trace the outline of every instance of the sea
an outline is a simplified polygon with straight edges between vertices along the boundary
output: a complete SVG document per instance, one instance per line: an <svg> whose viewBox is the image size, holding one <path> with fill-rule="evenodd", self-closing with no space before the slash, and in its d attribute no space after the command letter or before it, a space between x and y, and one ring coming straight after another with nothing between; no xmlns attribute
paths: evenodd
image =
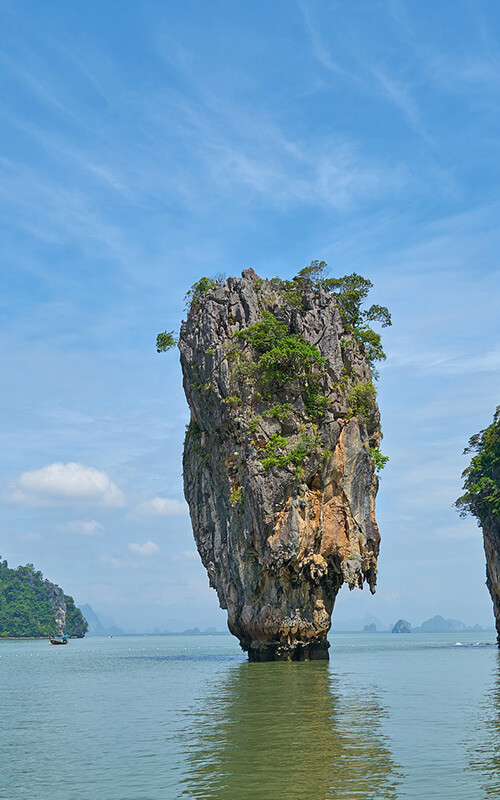
<svg viewBox="0 0 500 800"><path fill-rule="evenodd" d="M85 638L57 648L44 641L0 641L0 798L7 800L218 800L376 800L388 798L430 800L478 800L500 797L500 659L493 632L432 634L331 634L330 662L248 664L236 641L228 635Z"/></svg>

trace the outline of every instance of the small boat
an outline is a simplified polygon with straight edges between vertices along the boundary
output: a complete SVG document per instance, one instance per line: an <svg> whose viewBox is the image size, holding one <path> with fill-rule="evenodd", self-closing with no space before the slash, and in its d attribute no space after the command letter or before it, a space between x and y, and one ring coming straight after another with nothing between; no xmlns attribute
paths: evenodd
<svg viewBox="0 0 500 800"><path fill-rule="evenodd" d="M65 636L61 636L57 637L49 638L49 643L52 645L63 645L67 644L67 637Z"/></svg>

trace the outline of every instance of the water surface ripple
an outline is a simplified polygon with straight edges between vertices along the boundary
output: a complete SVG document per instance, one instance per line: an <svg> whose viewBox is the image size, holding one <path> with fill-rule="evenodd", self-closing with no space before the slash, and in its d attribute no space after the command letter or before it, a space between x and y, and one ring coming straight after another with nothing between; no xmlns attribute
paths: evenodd
<svg viewBox="0 0 500 800"><path fill-rule="evenodd" d="M332 635L331 663L248 664L230 636L170 637L122 637L73 640L65 647L53 648L44 641L0 642L0 799L5 800L160 800L371 800L400 799L481 800L500 796L500 663L492 634L473 634L413 635L357 634Z"/></svg>

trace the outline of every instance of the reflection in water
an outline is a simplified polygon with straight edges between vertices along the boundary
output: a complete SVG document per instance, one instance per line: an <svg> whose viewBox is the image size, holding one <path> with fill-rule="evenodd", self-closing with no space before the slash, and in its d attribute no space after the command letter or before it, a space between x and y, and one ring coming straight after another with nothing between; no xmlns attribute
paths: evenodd
<svg viewBox="0 0 500 800"><path fill-rule="evenodd" d="M470 758L472 768L478 772L481 778L482 788L486 797L493 797L498 798L500 794L500 652L495 654L494 673L492 677L491 686L479 711L475 741L467 743L471 749Z"/></svg>
<svg viewBox="0 0 500 800"><path fill-rule="evenodd" d="M185 717L187 725L183 732L183 745L188 763L188 775L182 796L210 800L322 800L329 798L370 800L396 797L396 774L389 750L381 734L380 723L383 712L373 697L341 696L325 662L310 663L286 663L240 664L230 669L224 687L219 686L205 695L202 708L190 708Z"/></svg>

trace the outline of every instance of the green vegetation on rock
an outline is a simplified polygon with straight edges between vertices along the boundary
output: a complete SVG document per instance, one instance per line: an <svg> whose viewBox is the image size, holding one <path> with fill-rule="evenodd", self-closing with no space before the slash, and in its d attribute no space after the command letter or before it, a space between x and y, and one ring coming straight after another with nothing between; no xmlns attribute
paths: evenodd
<svg viewBox="0 0 500 800"><path fill-rule="evenodd" d="M391 325L391 315L386 307L375 304L365 308L365 302L372 286L371 281L355 273L337 278L327 277L327 264L323 261L313 261L290 280L276 278L265 280L255 277L253 285L261 318L247 328L229 331L220 358L227 359L230 377L230 391L221 401L233 409L239 425L251 435L254 446L260 451L259 458L266 468L294 465L298 470L306 458L318 450L315 426L320 425L336 394L338 402L332 413L338 418L350 419L356 417L367 426L370 439L370 457L377 470L382 470L388 460L378 448L380 430L376 402L376 390L372 379L362 379L356 366L362 358L370 366L371 378L378 378L375 363L385 358L380 335L370 325L377 321L383 328ZM311 302L311 292L317 301L320 294L330 294L339 311L342 325L338 331L343 363L341 372L333 386L320 350L297 331L297 320ZM199 312L212 291L223 283L223 275L212 278L202 277L186 293L187 310ZM157 336L157 352L164 352L176 344L174 333L165 331ZM191 364L192 387L207 394L212 390L212 381L199 382ZM281 432L270 432L265 423L272 420L280 424ZM221 360L207 362L214 373L219 367ZM203 353L211 358L216 352L211 345ZM235 322L229 309L226 324L233 326Z"/></svg>
<svg viewBox="0 0 500 800"><path fill-rule="evenodd" d="M301 467L307 457L321 448L320 436L309 436L302 434L298 443L292 445L289 439L278 434L272 434L262 451L262 464L267 469L292 465L296 467Z"/></svg>
<svg viewBox="0 0 500 800"><path fill-rule="evenodd" d="M498 523L500 519L500 405L496 410L492 424L470 438L469 444L464 453L475 453L471 460L470 464L463 473L464 482L463 487L464 493L455 503L463 517L469 513L476 517L480 525L489 520Z"/></svg>
<svg viewBox="0 0 500 800"><path fill-rule="evenodd" d="M177 344L177 340L175 336L173 331L168 332L164 331L157 335L156 344L156 348L158 353L165 352L173 348Z"/></svg>
<svg viewBox="0 0 500 800"><path fill-rule="evenodd" d="M201 278L192 285L185 296L185 306L187 310L199 307L203 299L204 295L212 289L224 282L225 276L223 273L219 273L211 278L205 276Z"/></svg>
<svg viewBox="0 0 500 800"><path fill-rule="evenodd" d="M388 457L383 455L378 447L370 447L369 449L370 457L374 465L377 472L381 471L387 463L389 459Z"/></svg>
<svg viewBox="0 0 500 800"><path fill-rule="evenodd" d="M262 415L269 418L274 418L280 421L286 420L293 414L292 405L291 403L278 403L267 409Z"/></svg>
<svg viewBox="0 0 500 800"><path fill-rule="evenodd" d="M83 637L87 630L87 623L79 609L75 606L73 598L63 594L59 588L44 578L41 572L36 570L31 563L16 569L9 568L6 560L0 562L0 637L49 637L61 633L56 622L56 613L65 606L66 616L65 635Z"/></svg>
<svg viewBox="0 0 500 800"><path fill-rule="evenodd" d="M300 335L291 333L286 323L278 319L268 311L264 311L262 320L236 334L237 338L251 346L255 354L253 364L258 388L266 399L271 400L284 391L293 382L300 382L305 408L312 420L320 416L328 402L320 387L321 379L325 373L325 360L315 346L310 344ZM291 407L290 404L277 404L272 407L277 410L277 405Z"/></svg>
<svg viewBox="0 0 500 800"><path fill-rule="evenodd" d="M88 624L80 609L75 605L74 600L71 596L65 594L64 598L66 606L65 630L67 635L79 638L84 637L88 629Z"/></svg>
<svg viewBox="0 0 500 800"><path fill-rule="evenodd" d="M348 392L348 414L349 418L356 416L360 418L367 424L373 415L375 407L376 389L371 381L355 383Z"/></svg>
<svg viewBox="0 0 500 800"><path fill-rule="evenodd" d="M367 309L363 309L363 304L373 284L367 279L354 273L337 279L325 279L321 282L322 286L335 294L347 332L352 334L353 338L362 345L366 359L373 371L375 362L386 359L381 342L381 336L370 327L368 323L375 321L380 322L383 328L392 325L391 315L386 307L378 305L373 305Z"/></svg>
<svg viewBox="0 0 500 800"><path fill-rule="evenodd" d="M237 488L236 488L231 492L230 497L230 502L233 507L235 507L240 504L241 504L242 500L242 488L241 486Z"/></svg>
<svg viewBox="0 0 500 800"><path fill-rule="evenodd" d="M185 299L187 308L195 307L199 304L203 297L208 291L216 286L217 281L203 276L199 281L195 282L186 294Z"/></svg>
<svg viewBox="0 0 500 800"><path fill-rule="evenodd" d="M375 304L366 309L363 305L373 284L367 279L355 273L337 278L326 277L327 266L325 261L312 261L310 265L304 268L290 281L275 278L270 282L275 289L283 294L284 298L292 305L301 306L304 289L313 288L316 292L321 288L333 294L338 304L346 332L362 345L365 356L373 371L376 362L386 358L381 342L381 336L369 326L370 322L380 322L383 328L392 325L391 315L386 307Z"/></svg>

